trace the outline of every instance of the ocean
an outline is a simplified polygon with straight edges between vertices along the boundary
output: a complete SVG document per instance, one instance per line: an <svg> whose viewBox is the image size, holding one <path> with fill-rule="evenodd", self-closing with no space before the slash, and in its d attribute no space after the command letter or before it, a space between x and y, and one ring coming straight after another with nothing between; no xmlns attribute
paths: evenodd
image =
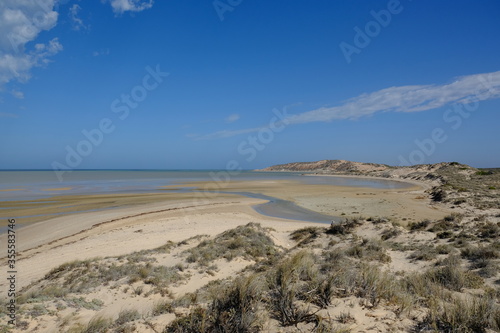
<svg viewBox="0 0 500 333"><path fill-rule="evenodd" d="M4 232L7 219L14 218L26 221L35 218L39 220L64 215L108 209L115 207L83 208L77 203L63 205L58 201L50 201L51 198L64 196L69 199L71 195L112 194L165 193L166 186L185 184L192 182L215 182L265 180L292 180L308 184L324 184L388 189L403 188L409 185L404 183L395 181L363 178L321 176L308 177L299 172L268 172L242 171L232 175L223 170L81 170L67 173L64 181L60 182L53 171L0 171L0 233ZM239 194L244 196L269 200L268 203L255 206L255 211L268 216L306 221L328 223L339 218L318 213L298 206L292 202L268 196L258 193L225 191L221 183L221 192ZM42 206L46 208L59 207L56 211L42 213L34 212L29 208ZM193 191L189 184L175 190L182 192ZM44 198L43 202L37 201Z"/></svg>
<svg viewBox="0 0 500 333"><path fill-rule="evenodd" d="M61 183L53 171L0 171L0 201L21 200L34 200L59 195L115 193L140 193L161 191L164 186L183 184L190 182L203 181L224 182L228 180L235 181L270 180L294 180L309 184L323 184L391 189L406 187L404 183L388 180L368 179L344 177L330 177L326 176L304 177L303 173L293 172L269 172L241 171L234 175L230 175L224 170L79 170L64 174L64 179Z"/></svg>

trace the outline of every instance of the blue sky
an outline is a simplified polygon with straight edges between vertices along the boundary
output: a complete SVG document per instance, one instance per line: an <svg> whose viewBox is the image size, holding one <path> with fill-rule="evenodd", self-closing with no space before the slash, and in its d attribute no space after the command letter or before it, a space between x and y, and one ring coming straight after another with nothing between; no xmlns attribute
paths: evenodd
<svg viewBox="0 0 500 333"><path fill-rule="evenodd" d="M33 0L4 0L0 8L0 169L72 169L119 168L188 169L226 168L230 165L248 169L289 162L329 159L340 159L396 165L458 161L478 167L500 167L500 98L500 3L496 1L326 1L262 1L234 0L182 1L96 0L77 1Z"/></svg>

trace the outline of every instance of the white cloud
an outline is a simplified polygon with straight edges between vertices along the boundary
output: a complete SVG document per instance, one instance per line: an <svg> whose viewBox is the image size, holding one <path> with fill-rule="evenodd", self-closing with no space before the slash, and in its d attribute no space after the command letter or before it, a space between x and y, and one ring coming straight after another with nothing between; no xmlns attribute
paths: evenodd
<svg viewBox="0 0 500 333"><path fill-rule="evenodd" d="M14 90L12 90L11 93L15 98L20 99L24 99L24 93L20 91Z"/></svg>
<svg viewBox="0 0 500 333"><path fill-rule="evenodd" d="M115 14L122 14L127 11L135 12L139 12L152 7L154 2L152 1L154 0L109 0Z"/></svg>
<svg viewBox="0 0 500 333"><path fill-rule="evenodd" d="M30 79L31 76L30 71L33 67L44 66L50 62L49 58L63 49L63 48L56 37L46 44L36 44L33 50L27 53L13 54L3 53L5 54L0 54L0 87L5 84L14 79L20 82L25 82Z"/></svg>
<svg viewBox="0 0 500 333"><path fill-rule="evenodd" d="M61 50L63 48L56 37L46 44L38 43L31 50L26 50L26 44L35 40L41 31L52 29L57 24L58 13L54 10L55 0L2 0L0 3L0 87L13 80L24 82L30 78L30 71L33 67L46 65L49 61L49 58Z"/></svg>
<svg viewBox="0 0 500 333"><path fill-rule="evenodd" d="M375 114L379 112L416 112L434 109L453 103L468 103L491 99L500 98L500 71L490 73L465 76L455 79L452 83L441 85L421 85L394 87L384 89L371 93L359 95L338 106L321 108L290 116L285 120L289 124L300 124L314 122L327 122L335 120L354 119ZM259 131L262 127L257 128L245 129L231 131L221 131L202 136L197 139L207 139L222 138Z"/></svg>
<svg viewBox="0 0 500 333"><path fill-rule="evenodd" d="M225 118L225 122L228 123L232 123L240 119L240 115L238 114L233 114L229 115L229 116Z"/></svg>
<svg viewBox="0 0 500 333"><path fill-rule="evenodd" d="M368 94L364 94L354 98L339 106L333 107L325 107L290 117L289 123L304 123L322 121L330 121L340 119L354 119L380 112L412 112L423 111L438 108L451 103L465 103L500 97L500 71L491 73L471 75L460 77L450 84L391 87Z"/></svg>
<svg viewBox="0 0 500 333"><path fill-rule="evenodd" d="M80 12L82 8L77 4L72 4L74 5L70 7L69 12L68 14L72 22L73 28L73 29L78 31L83 29L85 30L89 28L89 26L84 24L83 20L79 17L78 18L78 13Z"/></svg>

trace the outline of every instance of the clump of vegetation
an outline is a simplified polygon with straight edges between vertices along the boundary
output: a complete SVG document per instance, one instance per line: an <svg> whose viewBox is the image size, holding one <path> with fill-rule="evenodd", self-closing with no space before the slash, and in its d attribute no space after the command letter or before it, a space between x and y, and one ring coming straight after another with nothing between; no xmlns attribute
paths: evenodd
<svg viewBox="0 0 500 333"><path fill-rule="evenodd" d="M437 258L438 251L437 250L434 246L428 245L422 245L409 256L410 259L418 260L423 261L428 261L433 260Z"/></svg>
<svg viewBox="0 0 500 333"><path fill-rule="evenodd" d="M309 309L299 305L297 301L301 284L304 279L310 280L317 273L314 269L314 258L309 252L302 251L280 264L275 270L271 271L268 281L271 299L270 303L272 315L284 326L296 325L301 322L309 322L313 320L314 316Z"/></svg>
<svg viewBox="0 0 500 333"><path fill-rule="evenodd" d="M427 219L424 219L424 220L417 222L413 222L409 224L409 227L411 231L421 231L426 229L431 223L431 221Z"/></svg>
<svg viewBox="0 0 500 333"><path fill-rule="evenodd" d="M402 232L400 229L396 228L385 229L381 234L381 239L385 241L386 240L399 236Z"/></svg>
<svg viewBox="0 0 500 333"><path fill-rule="evenodd" d="M483 279L475 273L464 270L460 267L460 259L456 256L452 255L443 261L443 265L429 270L425 273L425 277L432 282L454 291L460 292L464 288L480 288L484 283Z"/></svg>
<svg viewBox="0 0 500 333"><path fill-rule="evenodd" d="M357 244L346 250L346 255L353 257L370 261L375 260L385 263L391 262L391 258L386 252L386 248L383 242L377 240L369 239L363 239L361 243Z"/></svg>
<svg viewBox="0 0 500 333"><path fill-rule="evenodd" d="M106 332L111 328L112 324L111 320L107 318L105 318L101 316L97 316L93 318L92 318L88 324L84 326L78 325L74 327L70 328L69 332L74 333L97 333Z"/></svg>
<svg viewBox="0 0 500 333"><path fill-rule="evenodd" d="M137 310L133 309L134 310L124 310L120 311L119 315L116 321L115 322L116 325L122 325L131 321L132 321L142 318Z"/></svg>
<svg viewBox="0 0 500 333"><path fill-rule="evenodd" d="M169 324L164 331L165 333L176 332L238 332L247 333L260 331L262 323L257 310L262 294L262 288L258 279L255 275L250 277L237 279L233 284L226 288L220 289L207 309L196 307L190 311L187 315L182 315Z"/></svg>
<svg viewBox="0 0 500 333"><path fill-rule="evenodd" d="M389 218L381 217L370 217L365 220L368 221L374 224L379 224L389 222L390 220Z"/></svg>
<svg viewBox="0 0 500 333"><path fill-rule="evenodd" d="M350 233L358 226L362 224L362 222L357 218L348 218L343 221L338 223L333 222L327 230L326 232L327 234L336 235L346 235Z"/></svg>
<svg viewBox="0 0 500 333"><path fill-rule="evenodd" d="M442 189L439 188L435 189L430 193L432 201L439 202L441 202L445 200L447 196L445 191Z"/></svg>
<svg viewBox="0 0 500 333"><path fill-rule="evenodd" d="M483 176L488 175L493 175L493 172L489 170L480 170L476 172L475 175Z"/></svg>
<svg viewBox="0 0 500 333"><path fill-rule="evenodd" d="M314 227L306 227L297 230L291 233L290 238L298 243L297 247L298 246L304 246L311 243L312 242L316 239L324 232L324 228Z"/></svg>
<svg viewBox="0 0 500 333"><path fill-rule="evenodd" d="M487 239L497 239L500 235L500 227L497 223L487 222L485 223L480 225L479 228L478 235L480 238Z"/></svg>
<svg viewBox="0 0 500 333"><path fill-rule="evenodd" d="M467 259L471 261L486 259L496 259L500 257L500 254L494 244L488 246L469 246L462 248L461 253L462 257Z"/></svg>
<svg viewBox="0 0 500 333"><path fill-rule="evenodd" d="M237 257L241 257L254 260L274 255L278 251L274 243L263 228L258 224L254 223L250 223L244 226L240 226L234 229L225 232L211 240L204 240L197 246L184 252L188 254L187 261L192 263L196 262L201 265L206 266L212 261L216 259L224 258L229 261Z"/></svg>
<svg viewBox="0 0 500 333"><path fill-rule="evenodd" d="M469 333L470 332L485 332L489 329L497 332L500 328L500 307L496 304L495 300L488 296L475 296L470 298L464 299L454 297L450 303L443 304L439 307L432 308L424 319L418 323L416 330L420 332L429 330L443 332Z"/></svg>
<svg viewBox="0 0 500 333"><path fill-rule="evenodd" d="M174 307L171 301L165 300L161 301L160 301L155 304L154 304L152 312L153 316L157 316L166 313L173 313Z"/></svg>

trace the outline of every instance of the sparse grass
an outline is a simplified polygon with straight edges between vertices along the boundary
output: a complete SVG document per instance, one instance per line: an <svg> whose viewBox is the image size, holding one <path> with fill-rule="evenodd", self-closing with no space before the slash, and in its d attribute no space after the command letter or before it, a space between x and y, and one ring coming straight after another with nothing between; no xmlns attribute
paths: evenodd
<svg viewBox="0 0 500 333"><path fill-rule="evenodd" d="M486 222L486 223L480 225L479 228L478 236L483 239L498 239L500 236L500 227L498 224L490 222Z"/></svg>
<svg viewBox="0 0 500 333"><path fill-rule="evenodd" d="M153 316L157 316L166 313L173 313L174 307L171 301L163 300L158 302L153 306L152 314Z"/></svg>
<svg viewBox="0 0 500 333"><path fill-rule="evenodd" d="M423 261L428 261L433 260L437 258L438 253L437 249L433 246L429 245L420 245L418 249L413 252L409 257L411 259Z"/></svg>
<svg viewBox="0 0 500 333"><path fill-rule="evenodd" d="M270 272L268 279L268 284L271 299L270 304L272 316L280 322L284 326L296 325L301 322L307 322L312 321L314 317L309 308L301 306L297 303L302 278L311 278L314 273L313 267L314 263L314 257L309 252L301 251L283 262L274 270Z"/></svg>
<svg viewBox="0 0 500 333"><path fill-rule="evenodd" d="M308 227L300 229L299 229L291 233L290 238L299 244L296 245L298 246L304 246L311 243L312 242L316 239L324 232L324 228L314 227Z"/></svg>
<svg viewBox="0 0 500 333"><path fill-rule="evenodd" d="M464 288L480 288L484 283L483 278L472 272L463 270L460 266L460 259L455 256L451 256L443 261L443 265L429 270L425 273L425 277L432 282L447 288L451 290L460 292Z"/></svg>
<svg viewBox="0 0 500 333"><path fill-rule="evenodd" d="M100 316L96 316L98 317L94 317L82 330L81 333L102 333L107 332L111 325L111 320Z"/></svg>
<svg viewBox="0 0 500 333"><path fill-rule="evenodd" d="M98 299L93 299L89 302L83 297L74 297L69 299L65 299L66 303L69 307L80 309L80 308L84 308L90 310L100 310L104 304L104 302Z"/></svg>
<svg viewBox="0 0 500 333"><path fill-rule="evenodd" d="M379 261L383 263L387 263L391 261L391 257L386 253L386 248L383 242L378 240L368 239L363 239L361 243L353 246L345 251L346 255L360 259L369 260L367 261L375 260Z"/></svg>
<svg viewBox="0 0 500 333"><path fill-rule="evenodd" d="M144 266L141 262L137 262L133 259L120 265L105 259L95 259L84 261L76 261L62 265L54 269L46 275L44 279L49 282L47 286L36 292L29 293L21 297L21 302L30 302L30 298L43 298L48 299L52 298L63 297L69 293L85 293L91 291L97 287L112 284L116 286L122 283L134 283L142 280L144 283L154 285L159 293L168 285L183 279L175 267L158 266L152 265L148 259Z"/></svg>
<svg viewBox="0 0 500 333"><path fill-rule="evenodd" d="M349 313L351 312L341 312L337 317L336 315L336 320L343 324L348 324L355 323L356 321L356 319Z"/></svg>
<svg viewBox="0 0 500 333"><path fill-rule="evenodd" d="M461 252L462 257L467 259L473 261L484 259L496 259L500 257L500 254L493 244L488 246L467 246L462 249Z"/></svg>
<svg viewBox="0 0 500 333"><path fill-rule="evenodd" d="M206 266L212 261L216 259L224 258L229 261L237 257L241 257L254 260L271 256L278 253L274 243L263 228L258 224L254 223L250 223L227 231L219 235L212 240L205 240L195 247L185 251L188 255L186 260L191 263L196 262L202 266Z"/></svg>
<svg viewBox="0 0 500 333"><path fill-rule="evenodd" d="M258 332L261 327L261 320L258 314L257 308L262 296L262 288L256 275L237 279L227 288L220 288L207 309L196 307L186 315L181 316L176 319L165 328L164 332L194 332L198 333L203 332L240 332L245 333Z"/></svg>
<svg viewBox="0 0 500 333"><path fill-rule="evenodd" d="M62 298L68 294L69 290L63 287L55 285L49 285L40 289L33 289L33 288L22 294L17 298L17 303L19 304L40 302L57 298Z"/></svg>
<svg viewBox="0 0 500 333"><path fill-rule="evenodd" d="M441 332L467 333L474 332L485 332L489 329L497 332L500 328L500 308L492 298L488 297L479 297L475 296L467 299L454 298L449 304L445 304L440 307L431 309L425 318L418 324L417 329L420 332L426 330L433 330Z"/></svg>
<svg viewBox="0 0 500 333"><path fill-rule="evenodd" d="M47 314L48 312L46 307L42 304L36 304L27 312L29 316L34 317L36 317Z"/></svg>
<svg viewBox="0 0 500 333"><path fill-rule="evenodd" d="M141 317L138 311L134 309L130 309L128 310L124 310L120 311L119 315L116 321L115 320L115 324L120 325L122 325L131 321L133 321L141 318Z"/></svg>

